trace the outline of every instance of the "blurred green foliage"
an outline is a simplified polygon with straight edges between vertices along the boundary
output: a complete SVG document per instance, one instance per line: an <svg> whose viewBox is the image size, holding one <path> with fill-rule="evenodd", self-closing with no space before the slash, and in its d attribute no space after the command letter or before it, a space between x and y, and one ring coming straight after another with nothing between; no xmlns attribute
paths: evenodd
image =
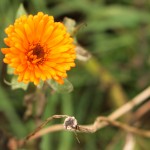
<svg viewBox="0 0 150 150"><path fill-rule="evenodd" d="M107 115L124 103L136 95L150 84L150 2L145 0L76 0L0 0L0 43L1 47L5 47L3 40L5 36L4 30L8 25L13 23L15 19L17 11L22 2L28 14L35 14L39 11L53 15L56 21L63 21L63 17L69 17L76 20L77 24L83 23L85 25L81 27L76 36L79 43L92 54L92 63L76 61L76 67L69 72L69 79L72 83L74 87L74 91L69 94L63 94L53 93L50 89L45 92L46 96L46 106L42 112L41 117L41 121L54 114L63 114L72 115L76 117L80 124L88 124L93 123L96 117L100 115ZM6 73L6 65L4 65L2 61L3 55L0 53L0 109L0 132L7 133L0 137L6 140L8 135L19 138L23 138L34 129L36 120L34 117L35 109L33 105L33 111L30 118L27 120L23 119L26 108L24 104L24 101L26 97L30 96L36 100L32 102L35 105L37 97L32 95L35 89L31 84L27 91L19 90L12 90L3 82L4 78L9 80L9 76ZM100 149L105 150L122 150L125 140L126 134L115 128L107 127L93 134L78 134L78 137L81 143L78 143L73 133L67 132L51 133L42 137L40 142L34 143L34 147L32 143L28 149L34 150L38 147L42 150L56 149L61 150L79 150L83 149L88 150L95 150ZM150 140L136 137L135 150L148 150ZM148 117L145 118L147 126L150 124ZM144 127L141 121L140 126ZM130 116L131 120L134 117Z"/></svg>

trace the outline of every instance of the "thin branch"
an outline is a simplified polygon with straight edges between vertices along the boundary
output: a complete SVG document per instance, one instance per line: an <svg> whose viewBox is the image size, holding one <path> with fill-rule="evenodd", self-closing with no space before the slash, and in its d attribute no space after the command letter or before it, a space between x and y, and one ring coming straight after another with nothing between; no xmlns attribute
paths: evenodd
<svg viewBox="0 0 150 150"><path fill-rule="evenodd" d="M116 121L111 120L108 118L104 117L100 117L99 120L100 121L105 121L114 126L122 129L128 132L139 135L141 136L150 138L150 131L149 130L139 129L138 128L127 125L127 124Z"/></svg>
<svg viewBox="0 0 150 150"><path fill-rule="evenodd" d="M130 101L121 107L119 108L107 117L111 118L109 119L115 120L125 114L130 111L136 106L140 104L146 100L146 99L150 97L150 87L147 88L142 92L139 94L134 98Z"/></svg>
<svg viewBox="0 0 150 150"><path fill-rule="evenodd" d="M150 131L148 130L139 129L135 127L130 126L124 123L120 123L122 122L112 120L106 117L98 117L95 122L90 128L86 126L79 126L79 131L81 132L85 132L87 131L89 133L93 133L97 131L98 129L99 131L99 124L104 123L102 122L106 122L111 125L122 129L128 132L142 136L150 138Z"/></svg>
<svg viewBox="0 0 150 150"><path fill-rule="evenodd" d="M69 125L67 121L67 127L65 127L66 121L66 119L68 119L72 118L77 122L75 118L70 116L64 115L54 115L48 119L38 128L32 133L26 137L25 141L28 140L35 139L49 132L54 132L60 130L66 130L79 132L86 133L95 133L98 129L99 131L99 124L104 123L104 122L111 125L119 128L131 133L146 137L150 138L150 131L148 130L139 129L135 127L130 126L124 123L120 123L122 122L112 120L106 117L102 117L102 116L97 118L93 124L94 125L87 126L75 124L72 121ZM66 118L64 122L64 125L60 124L58 125L54 125L50 128L46 128L42 130L39 130L50 121L52 121L54 119L64 118L64 117Z"/></svg>
<svg viewBox="0 0 150 150"><path fill-rule="evenodd" d="M134 98L127 103L120 107L115 111L111 113L108 117L109 119L114 120L118 119L119 118L130 111L136 106L137 106L143 102L148 98L150 97L150 87L147 88L142 92L139 94ZM108 123L104 122L100 124L99 125L99 129L104 127L108 125L106 124Z"/></svg>
<svg viewBox="0 0 150 150"><path fill-rule="evenodd" d="M129 132L143 136L148 137L150 137L150 131L139 129L117 121L113 121L116 119L117 119L123 115L130 111L136 106L143 102L148 98L150 97L150 87L148 87L148 88L138 95L132 100L127 103L118 109L107 117L97 117L97 118L93 124L89 125L78 125L76 119L67 115L55 115L51 117L50 117L39 127L32 133L27 136L25 140L35 139L47 133L52 132L63 130L66 128L66 130L68 130L89 133L93 133L102 128L110 124L114 126L118 127L128 132ZM42 129L46 124L54 119L59 119L61 118L66 118L65 121L68 121L68 117L69 119L69 124L65 122L64 123L65 128L64 129L63 125L54 125L45 129ZM71 122L70 120L71 118ZM74 124L75 123L77 124Z"/></svg>
<svg viewBox="0 0 150 150"><path fill-rule="evenodd" d="M139 108L137 108L139 109L135 111L133 115L133 118L134 122L141 119L144 115L150 111L150 99L145 103Z"/></svg>
<svg viewBox="0 0 150 150"><path fill-rule="evenodd" d="M63 125L62 124L59 124L51 126L51 128L45 128L41 130L40 130L36 133L32 135L30 135L30 139L28 136L28 139L32 140L40 137L43 135L47 134L48 133L59 131L65 130Z"/></svg>
<svg viewBox="0 0 150 150"><path fill-rule="evenodd" d="M51 117L47 118L45 122L42 123L39 127L34 130L36 131L34 131L25 138L25 140L28 140L38 132L49 122L54 119L66 118L69 116L65 115L54 115ZM43 130L42 133L44 133ZM51 129L50 130L51 132Z"/></svg>

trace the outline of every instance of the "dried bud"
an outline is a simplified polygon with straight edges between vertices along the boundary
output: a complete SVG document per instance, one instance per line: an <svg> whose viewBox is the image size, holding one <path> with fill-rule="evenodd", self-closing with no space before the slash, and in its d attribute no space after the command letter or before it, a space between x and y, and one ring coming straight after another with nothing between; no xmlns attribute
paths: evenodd
<svg viewBox="0 0 150 150"><path fill-rule="evenodd" d="M64 127L68 130L76 130L78 125L77 120L76 121L75 117L67 117L64 121Z"/></svg>

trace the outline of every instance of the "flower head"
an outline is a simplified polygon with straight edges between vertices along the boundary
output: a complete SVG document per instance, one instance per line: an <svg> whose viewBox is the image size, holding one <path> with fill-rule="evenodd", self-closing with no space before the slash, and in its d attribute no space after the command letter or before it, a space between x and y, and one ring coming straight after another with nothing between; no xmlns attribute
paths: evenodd
<svg viewBox="0 0 150 150"><path fill-rule="evenodd" d="M5 33L9 36L3 40L8 47L9 48L2 48L2 53L5 54L4 62L10 65L14 70L14 74L18 75L18 80L19 82L23 81L25 83L32 82L36 85L39 83L40 79L44 81L48 79L53 79L59 83L63 85L63 79L67 77L66 71L70 70L70 68L75 66L74 60L76 56L75 53L75 47L73 43L73 40L67 32L65 27L62 23L58 22L54 22L53 17L40 12L36 15L22 16L15 21L14 25L11 25L5 29Z"/></svg>

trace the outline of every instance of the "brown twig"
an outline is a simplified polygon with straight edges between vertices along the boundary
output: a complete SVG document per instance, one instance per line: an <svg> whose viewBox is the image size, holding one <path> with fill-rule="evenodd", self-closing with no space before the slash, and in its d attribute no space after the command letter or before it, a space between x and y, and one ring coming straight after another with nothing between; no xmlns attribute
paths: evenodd
<svg viewBox="0 0 150 150"><path fill-rule="evenodd" d="M103 116L99 117L98 117L93 124L93 125L88 126L84 125L81 125L75 124L75 127L73 122L73 125L72 123L67 125L66 130L73 131L88 133L95 133L98 129L99 131L99 124L104 123L104 122L111 125L119 128L131 133L146 137L150 138L150 131L148 130L139 129L135 127L130 126L124 123L120 123L122 122L112 120L106 117L101 117ZM76 120L75 118L70 116L64 115L54 115L46 120L43 124L32 133L26 137L26 141L27 140L35 139L49 132L54 132L60 130L65 130L65 128L64 127L66 123L66 119L65 119L64 124L64 126L61 124L52 126L51 128L46 128L42 130L39 130L44 126L48 123L48 122L53 120L54 119L64 118L70 119L70 118L74 118L74 120Z"/></svg>
<svg viewBox="0 0 150 150"><path fill-rule="evenodd" d="M101 117L103 116L99 117L98 117L95 122L91 127L87 126L82 126L80 127L79 125L79 131L84 132L94 133L95 132L98 130L99 130L99 124L105 122L111 125L122 129L128 132L142 136L150 138L150 131L148 130L139 129L135 127L130 126L124 123L120 123L122 122L112 120L106 117Z"/></svg>
<svg viewBox="0 0 150 150"><path fill-rule="evenodd" d="M122 116L130 111L136 106L137 106L143 102L148 98L150 97L150 87L147 88L142 92L139 94L134 98L130 101L119 108L108 116L109 119L114 120L115 120ZM99 129L104 127L108 125L106 124L108 123L104 122L100 124L99 125Z"/></svg>
<svg viewBox="0 0 150 150"><path fill-rule="evenodd" d="M150 98L148 101L143 104L140 108L137 108L139 109L135 111L134 114L132 121L134 121L134 122L138 120L142 119L143 116L149 112L150 112Z"/></svg>
<svg viewBox="0 0 150 150"><path fill-rule="evenodd" d="M29 139L27 140L31 139L30 140L39 138L40 137L43 135L47 134L48 133L59 131L60 131L64 130L64 126L61 124L59 124L51 126L51 128L45 128L36 132L35 134L30 135L30 139L29 137L25 139Z"/></svg>
<svg viewBox="0 0 150 150"><path fill-rule="evenodd" d="M121 107L119 108L111 114L109 116L110 119L114 120L120 117L130 111L136 106L140 104L146 100L146 99L150 97L150 87L147 88L142 92L139 94L134 98L132 100L125 104Z"/></svg>
<svg viewBox="0 0 150 150"><path fill-rule="evenodd" d="M66 115L54 115L51 117L47 118L45 122L42 123L39 127L35 129L36 130L32 132L32 133L27 136L25 140L28 140L33 136L39 131L49 122L54 119L57 119L69 117Z"/></svg>
<svg viewBox="0 0 150 150"><path fill-rule="evenodd" d="M118 127L128 132L129 132L140 135L141 136L150 137L150 131L139 129L117 121L113 121L116 119L120 117L131 110L136 106L143 102L144 101L149 97L150 97L150 87L148 87L148 88L138 95L132 100L127 103L118 109L107 117L98 117L92 125L78 125L76 119L67 115L55 115L51 117L50 117L38 128L32 133L31 134L27 136L25 140L28 140L37 138L47 133L57 131L64 130L66 127L67 131L68 129L72 131L72 130L75 131L89 133L93 133L102 128L110 124L116 127ZM67 118L67 120L68 122L68 118L75 119L73 122L72 119L69 123L71 124L69 124L65 122L64 123L65 128L64 129L63 125L54 125L45 129L42 129L46 124L54 119L59 119L61 118Z"/></svg>

